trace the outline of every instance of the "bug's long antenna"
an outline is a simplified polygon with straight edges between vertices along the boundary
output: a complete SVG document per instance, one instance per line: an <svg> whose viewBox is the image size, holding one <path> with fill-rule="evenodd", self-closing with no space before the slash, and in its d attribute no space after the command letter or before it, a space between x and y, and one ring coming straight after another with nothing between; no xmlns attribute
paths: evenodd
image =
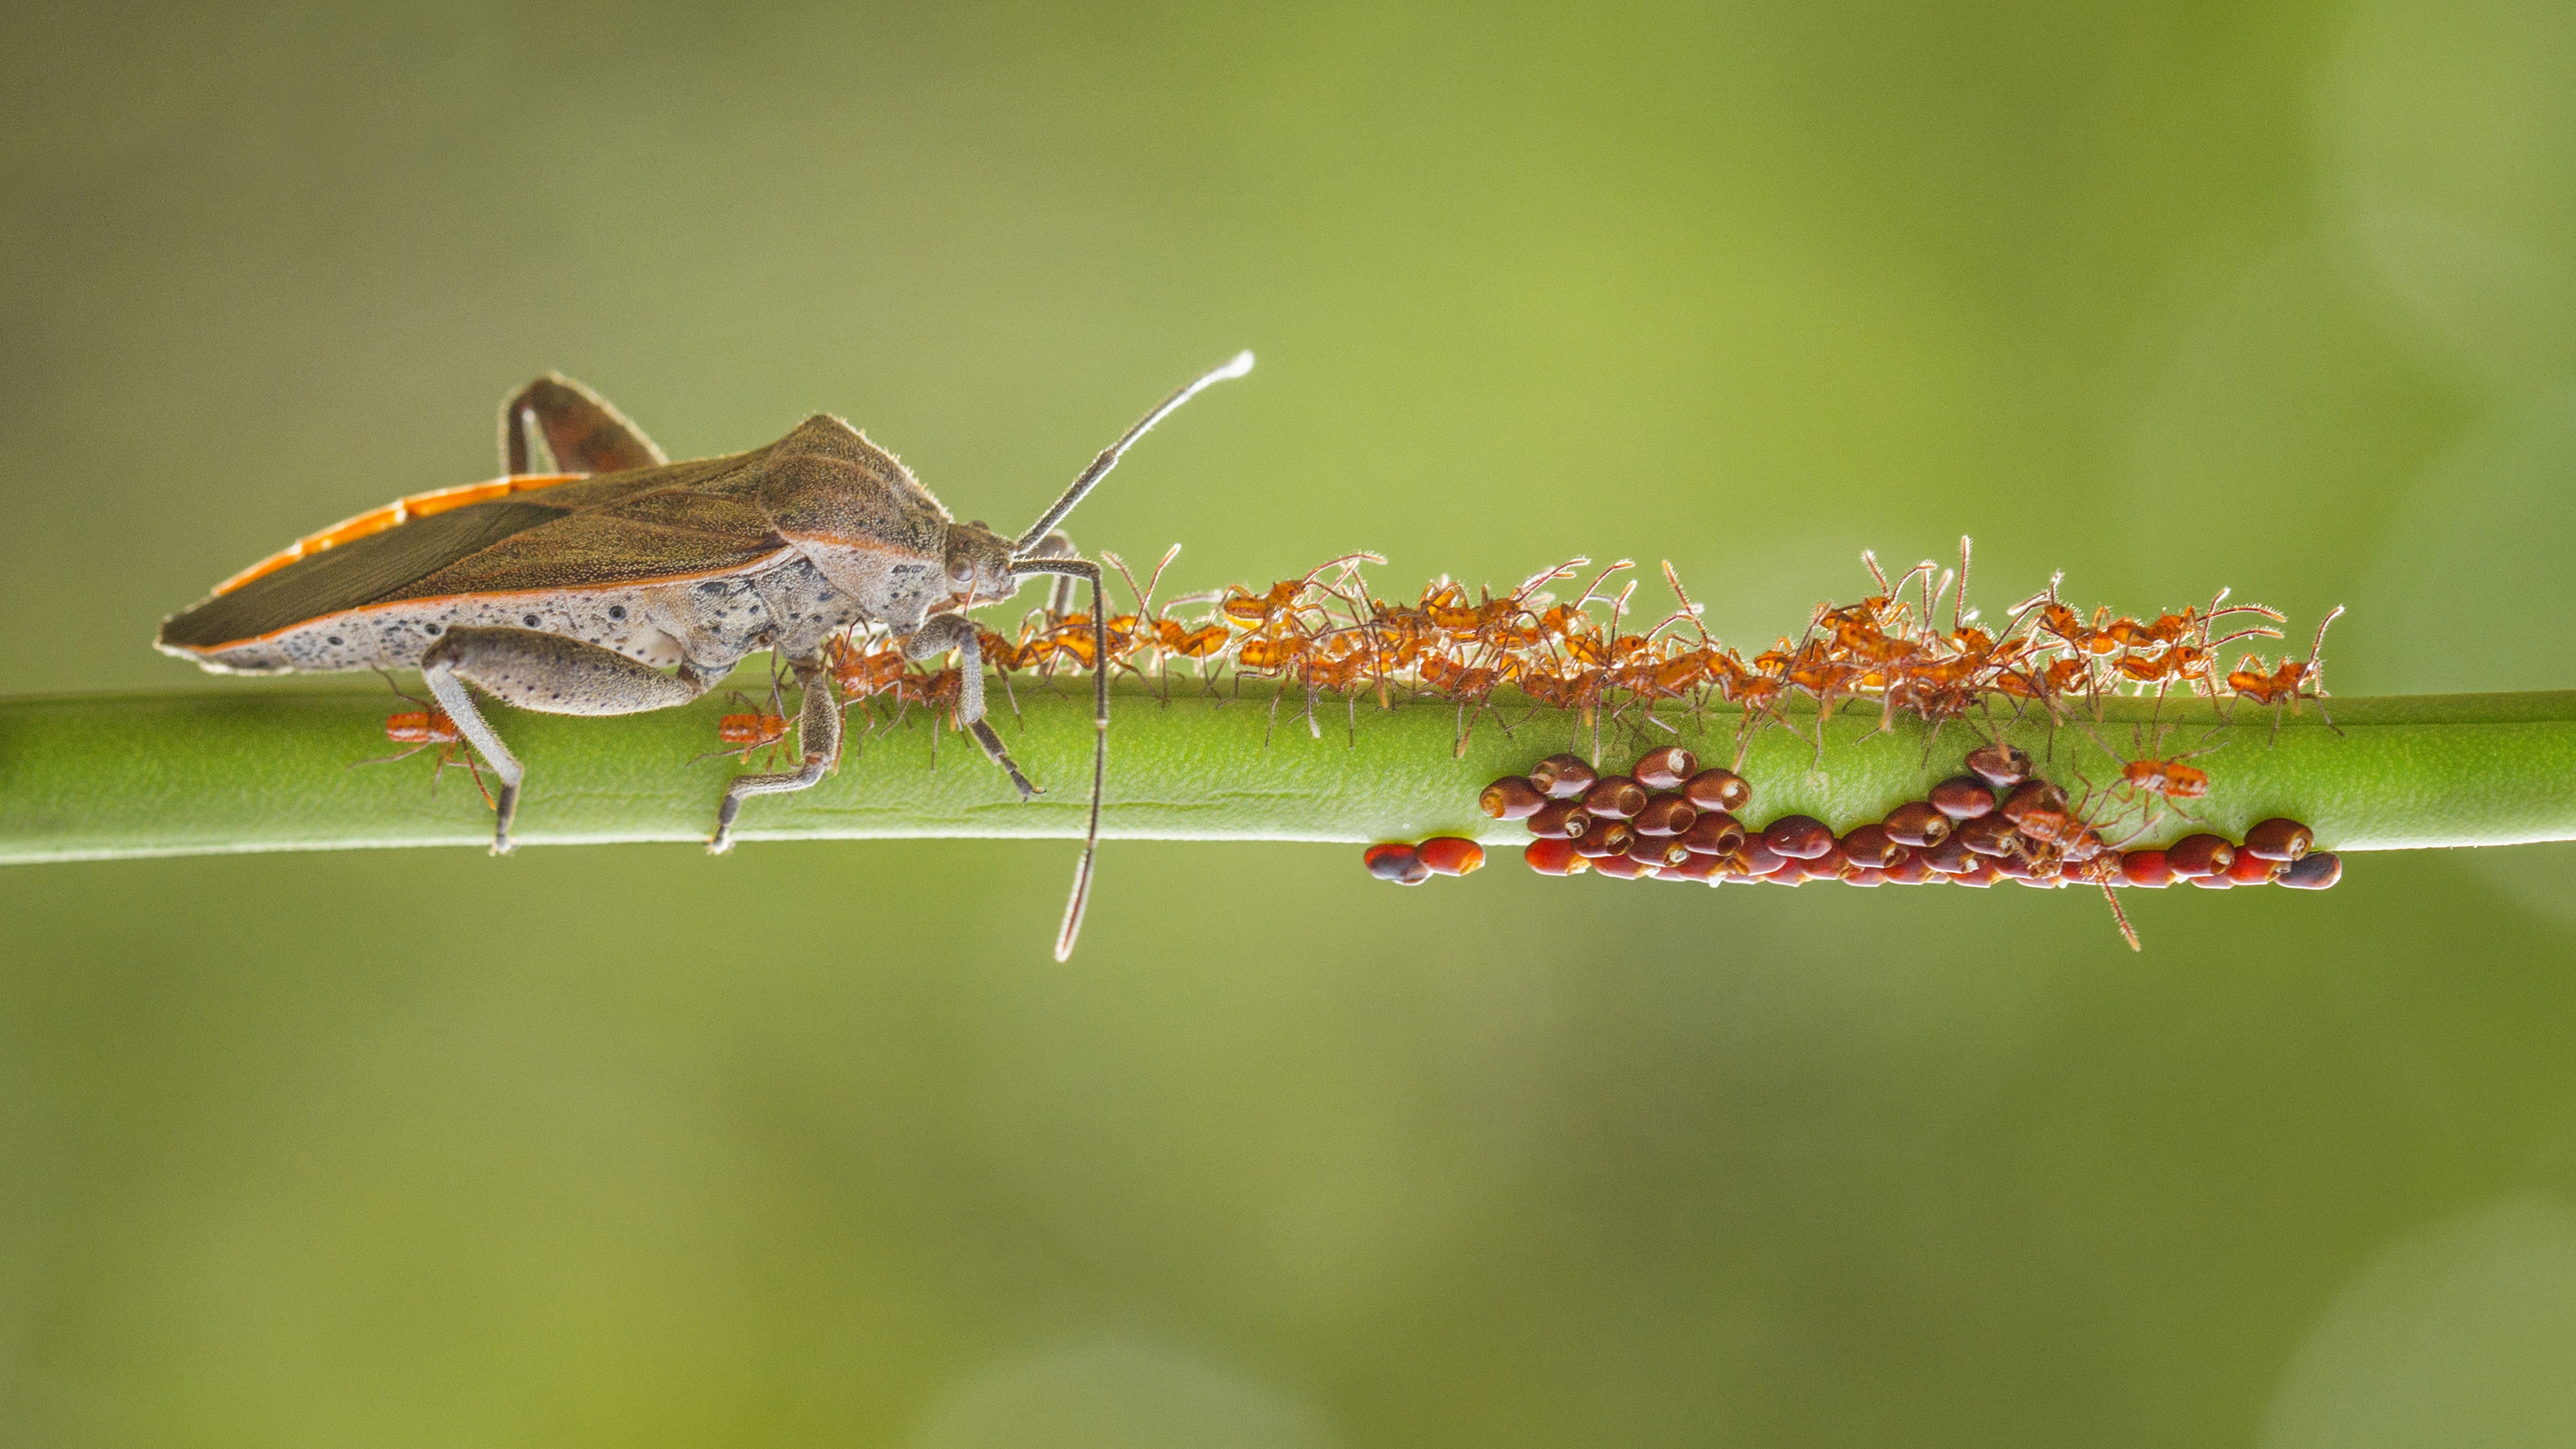
<svg viewBox="0 0 2576 1449"><path fill-rule="evenodd" d="M1113 469L1125 451L1146 432L1204 388L1222 380L1244 376L1254 367L1254 355L1247 350L1181 388L1151 411L1093 461L1050 508L1013 546L1014 555L1025 554L1068 516L1094 486Z"/></svg>

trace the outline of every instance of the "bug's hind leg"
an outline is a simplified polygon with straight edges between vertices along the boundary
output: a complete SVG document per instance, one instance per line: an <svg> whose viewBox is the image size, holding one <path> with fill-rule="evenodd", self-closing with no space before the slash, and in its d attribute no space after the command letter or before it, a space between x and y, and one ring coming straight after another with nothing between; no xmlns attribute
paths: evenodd
<svg viewBox="0 0 2576 1449"><path fill-rule="evenodd" d="M508 854L514 847L510 835L525 770L481 715L466 685L473 685L503 701L535 712L591 716L631 714L686 704L711 688L723 673L684 664L674 677L615 651L550 634L515 629L456 628L425 652L421 667L431 693L499 779L493 854Z"/></svg>
<svg viewBox="0 0 2576 1449"><path fill-rule="evenodd" d="M842 714L832 692L831 676L819 659L794 660L791 665L802 694L798 731L803 764L797 771L741 775L729 782L708 847L710 854L726 854L732 846L731 832L744 801L755 795L798 792L818 784L837 762L841 746Z"/></svg>
<svg viewBox="0 0 2576 1449"><path fill-rule="evenodd" d="M527 384L503 402L500 423L502 464L509 474L561 471L597 473L666 464L665 454L617 409L587 387L558 373L550 373Z"/></svg>

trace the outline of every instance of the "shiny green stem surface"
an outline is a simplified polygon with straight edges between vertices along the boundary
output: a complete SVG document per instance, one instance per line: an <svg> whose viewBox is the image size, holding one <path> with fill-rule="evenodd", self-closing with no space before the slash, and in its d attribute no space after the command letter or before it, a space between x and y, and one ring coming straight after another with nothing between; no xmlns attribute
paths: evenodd
<svg viewBox="0 0 2576 1449"><path fill-rule="evenodd" d="M2154 844L2200 828L2237 836L2253 821L2284 814L2312 825L2321 849L2374 850L2576 839L2576 691L2341 699L2284 719L2247 707L2229 724L2204 703L2165 703L2117 699L2053 725L2042 715L1953 722L1938 733L1854 703L1824 721L1797 711L1755 733L1739 767L1756 788L1748 820L1809 813L1840 829L1875 818L1951 773L1990 727L2023 746L2118 839ZM379 689L289 680L171 693L0 700L0 863L257 851L488 844L490 811L461 767L431 786L435 749L388 764L384 717L406 706ZM1170 703L1130 681L1116 695L1104 835L1123 838L1363 841L1456 833L1500 844L1526 839L1522 826L1486 819L1475 803L1483 785L1569 747L1619 769L1650 744L1682 743L1713 765L1735 761L1740 714L1725 710L1598 722L1513 701L1481 713L1460 748L1462 712L1452 703L1320 700L1310 720L1294 693L1273 710L1269 685L1220 698L1176 681ZM749 801L739 838L1078 837L1083 829L1092 732L1087 689L1018 685L1015 705L995 686L995 719L1019 763L1048 792L1024 804L970 741L922 711L851 711L851 745L837 774L807 794ZM737 759L713 757L719 715L743 708L712 697L685 708L617 719L559 718L492 706L490 717L529 769L516 835L526 845L703 840ZM2209 773L2210 793L2181 810L2114 791L2122 760L2151 753L2160 750Z"/></svg>

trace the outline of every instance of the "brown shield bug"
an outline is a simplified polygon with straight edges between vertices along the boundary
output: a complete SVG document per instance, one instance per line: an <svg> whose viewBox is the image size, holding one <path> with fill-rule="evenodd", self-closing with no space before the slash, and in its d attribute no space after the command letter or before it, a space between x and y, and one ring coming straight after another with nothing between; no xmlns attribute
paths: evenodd
<svg viewBox="0 0 2576 1449"><path fill-rule="evenodd" d="M911 660L957 650L962 678L955 714L1026 800L1035 792L986 720L978 636L965 611L1008 599L1035 575L1089 580L1098 659L1108 655L1100 571L1056 528L1143 434L1205 387L1251 370L1248 351L1174 392L1111 445L1015 540L953 517L900 462L841 419L818 413L771 446L676 465L604 399L559 374L538 379L504 402L501 425L504 478L404 498L309 536L218 585L210 597L163 621L156 646L219 673L419 668L438 707L499 781L492 851L505 855L526 770L484 719L467 685L526 710L569 715L617 715L674 707L702 696L752 651L773 649L801 686L798 770L735 777L721 804L708 849L725 852L744 799L815 786L838 758L842 720L824 658L825 643L853 627L883 629ZM1095 748L1089 826L1055 954L1069 956L1087 903L1105 783L1109 670L1094 669Z"/></svg>

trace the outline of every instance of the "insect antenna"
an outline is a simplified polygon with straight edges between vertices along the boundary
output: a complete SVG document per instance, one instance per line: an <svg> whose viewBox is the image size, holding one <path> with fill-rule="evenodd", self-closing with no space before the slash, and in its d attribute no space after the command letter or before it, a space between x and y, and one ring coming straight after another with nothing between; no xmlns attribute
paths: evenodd
<svg viewBox="0 0 2576 1449"><path fill-rule="evenodd" d="M426 741L394 754L348 762L343 770L352 770L368 765L394 763L406 760L434 746L436 741ZM433 779L433 793L435 786L435 777Z"/></svg>
<svg viewBox="0 0 2576 1449"><path fill-rule="evenodd" d="M1526 598L1537 589L1571 575L1591 562L1588 557L1578 556L1558 565L1531 576L1516 589L1510 597L1516 599Z"/></svg>
<svg viewBox="0 0 2576 1449"><path fill-rule="evenodd" d="M383 679L390 691L402 700L418 706L425 712L436 707L431 702L412 695L403 689L394 674L380 666L370 666Z"/></svg>
<svg viewBox="0 0 2576 1449"><path fill-rule="evenodd" d="M1898 602L1898 596L1902 595L1917 576L1922 575L1927 592L1931 586L1933 578L1938 572L1938 566L1935 561L1927 559L1918 563L1897 579L1885 592L1892 603Z"/></svg>
<svg viewBox="0 0 2576 1449"><path fill-rule="evenodd" d="M1598 594L1598 590L1611 574L1635 567L1634 560L1622 559L1610 564L1588 585L1572 607L1580 611L1597 599L1606 602L1610 602L1610 596Z"/></svg>
<svg viewBox="0 0 2576 1449"><path fill-rule="evenodd" d="M1969 536L1963 535L1960 541L1960 563L1958 579L1958 591L1954 599L1954 632L1963 628L1969 615L1966 605L1971 557L1971 541ZM1927 614L1926 627L1930 627L1930 620Z"/></svg>
<svg viewBox="0 0 2576 1449"><path fill-rule="evenodd" d="M1892 593L1887 578L1875 557L1874 550L1864 548L1861 553L1861 558L1878 586L1879 592L1882 596Z"/></svg>
<svg viewBox="0 0 2576 1449"><path fill-rule="evenodd" d="M1663 573L1681 606L1680 612L1658 625L1655 632L1659 632L1667 625L1686 622L1697 631L1704 647L1714 647L1717 641L1707 631L1703 622L1703 606L1691 600L1680 580L1673 564L1665 559L1661 565Z"/></svg>
<svg viewBox="0 0 2576 1449"><path fill-rule="evenodd" d="M1116 465L1125 451L1148 431L1200 391L1216 382L1247 375L1254 365L1254 355L1247 350L1187 384L1149 412L1110 447L1101 452L1066 491L1014 545L1014 555L1025 555L1050 533Z"/></svg>
<svg viewBox="0 0 2576 1449"><path fill-rule="evenodd" d="M438 712L434 704L409 694L390 671L378 666L373 670L382 677L390 690L400 699L420 707L425 726L431 717ZM438 744L437 739L425 737L432 733L424 727L424 740L411 748L391 755L349 762L343 769L354 769L365 765L400 762ZM432 788L434 794L437 775L434 771Z"/></svg>
<svg viewBox="0 0 2576 1449"><path fill-rule="evenodd" d="M2347 609L2339 603L2321 621L2312 644L2311 654L2307 662L2307 683L2316 696L2326 696L2322 683L2322 643L2328 629Z"/></svg>
<svg viewBox="0 0 2576 1449"><path fill-rule="evenodd" d="M1138 603L1138 611L1140 619L1153 617L1152 599L1164 571L1181 550L1181 545L1173 544L1153 571L1152 581L1141 588L1137 583L1131 570L1120 555L1104 550L1101 554L1101 561L1121 574Z"/></svg>

